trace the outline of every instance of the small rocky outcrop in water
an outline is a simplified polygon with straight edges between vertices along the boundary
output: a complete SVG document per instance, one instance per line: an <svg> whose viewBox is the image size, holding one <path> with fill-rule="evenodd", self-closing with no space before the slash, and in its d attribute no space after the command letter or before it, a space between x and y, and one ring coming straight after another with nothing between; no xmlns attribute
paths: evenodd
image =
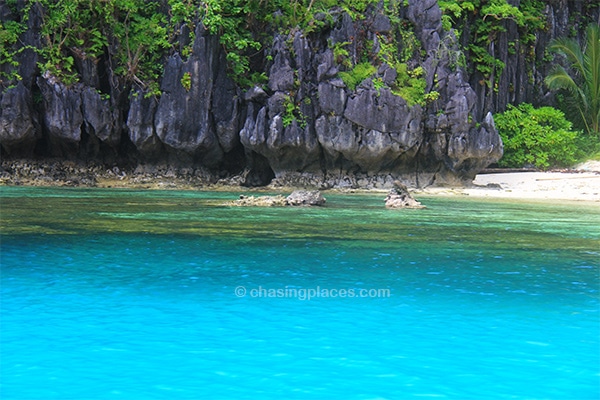
<svg viewBox="0 0 600 400"><path fill-rule="evenodd" d="M240 195L239 199L226 203L226 205L231 206L251 206L262 207L283 206L287 206L286 198L280 195L274 196L252 196Z"/></svg>
<svg viewBox="0 0 600 400"><path fill-rule="evenodd" d="M394 182L394 187L388 194L385 200L385 204L387 208L413 208L411 209L426 208L420 202L413 198L409 192L407 187L403 184L398 181Z"/></svg>
<svg viewBox="0 0 600 400"><path fill-rule="evenodd" d="M289 195L286 199L287 205L294 206L320 206L325 204L326 200L319 191L296 190Z"/></svg>
<svg viewBox="0 0 600 400"><path fill-rule="evenodd" d="M253 206L260 207L283 206L320 206L325 204L326 200L319 191L314 191L298 190L293 192L289 196L285 197L281 195L271 196L252 196L240 195L239 199L227 203L224 205L233 206Z"/></svg>

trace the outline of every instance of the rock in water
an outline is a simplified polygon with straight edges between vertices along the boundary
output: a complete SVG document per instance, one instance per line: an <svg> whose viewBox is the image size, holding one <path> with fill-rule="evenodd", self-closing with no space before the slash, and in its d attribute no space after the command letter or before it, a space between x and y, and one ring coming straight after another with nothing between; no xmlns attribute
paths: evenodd
<svg viewBox="0 0 600 400"><path fill-rule="evenodd" d="M407 187L399 181L394 181L394 187L388 194L385 200L385 204L387 208L410 208L414 209L421 208L426 208L420 202L413 198L409 192Z"/></svg>
<svg viewBox="0 0 600 400"><path fill-rule="evenodd" d="M312 191L298 190L286 197L280 195L274 196L252 196L240 195L240 199L224 203L228 206L308 206L323 205L326 201L319 191Z"/></svg>
<svg viewBox="0 0 600 400"><path fill-rule="evenodd" d="M326 200L319 191L296 190L289 195L286 199L286 204L293 206L320 206L325 204Z"/></svg>
<svg viewBox="0 0 600 400"><path fill-rule="evenodd" d="M263 207L284 206L286 205L286 201L284 197L279 195L275 196L257 196L259 197L241 195L239 199L237 200L225 203L225 205L230 206L248 206Z"/></svg>

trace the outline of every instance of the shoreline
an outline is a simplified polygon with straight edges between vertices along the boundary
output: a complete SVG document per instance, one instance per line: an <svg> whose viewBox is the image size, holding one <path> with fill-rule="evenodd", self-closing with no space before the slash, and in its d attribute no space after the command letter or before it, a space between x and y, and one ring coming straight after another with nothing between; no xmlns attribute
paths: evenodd
<svg viewBox="0 0 600 400"><path fill-rule="evenodd" d="M574 170L562 172L511 172L483 174L477 175L472 186L447 188L426 188L413 191L414 196L424 195L429 196L466 196L474 198L531 201L564 201L573 202L600 203L600 171L590 171Z"/></svg>
<svg viewBox="0 0 600 400"><path fill-rule="evenodd" d="M66 161L43 162L25 160L20 163L11 162L12 171L6 169L6 162L1 163L3 167L0 171L0 186L65 187L113 188L141 190L183 190L228 191L249 193L280 192L299 189L299 187L269 185L261 187L251 187L241 186L244 177L240 175L214 181L201 170L179 170L165 166L158 166L151 170L137 168L133 171L124 171L115 166L111 169L98 165L84 165ZM574 170L540 172L522 171L478 174L472 184L451 186L432 186L424 188L409 188L412 196L438 197L467 196L473 198L502 199L510 200L569 201L592 203L600 203L600 161L591 161L580 165ZM388 193L390 188L328 188L321 191L335 193Z"/></svg>

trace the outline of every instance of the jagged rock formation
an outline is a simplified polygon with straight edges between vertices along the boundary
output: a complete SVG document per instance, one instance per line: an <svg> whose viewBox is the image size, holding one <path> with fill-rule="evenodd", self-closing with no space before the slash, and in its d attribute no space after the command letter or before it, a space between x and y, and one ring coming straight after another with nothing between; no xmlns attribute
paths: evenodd
<svg viewBox="0 0 600 400"><path fill-rule="evenodd" d="M436 103L440 116L418 105L409 106L404 98L395 95L387 88L376 88L369 78L352 91L338 78L332 48L318 45L326 41L321 38L315 42L297 33L292 37L276 36L273 48L274 63L271 69L269 88L274 91L265 104L251 104L240 137L244 146L268 159L278 182L286 184L300 182L317 185L323 182L354 186L388 186L398 177L413 185L428 185L435 182L472 177L478 171L501 157L502 145L490 115L478 124L472 116L476 95L464 80L460 71L452 72L447 61L438 54L440 37L444 35L441 29L441 13L435 1L425 2L409 2L408 17L415 26L427 55L423 63L429 77L437 76L441 97ZM329 32L328 40L334 43L351 42L358 28L346 15L342 15ZM286 96L291 96L309 122L303 126L297 120L284 127L282 106ZM389 29L389 21L384 15L376 13L362 25L369 27L365 37L375 41L381 30ZM384 80L395 71L389 68L380 74ZM433 77L428 84L427 91L433 90ZM352 41L350 53L360 44Z"/></svg>
<svg viewBox="0 0 600 400"><path fill-rule="evenodd" d="M402 209L404 208L415 209L427 208L424 206L412 196L405 185L398 181L394 182L394 187L388 194L385 199L385 204L386 208L393 209Z"/></svg>
<svg viewBox="0 0 600 400"><path fill-rule="evenodd" d="M427 81L426 92L437 91L440 97L426 105L412 105L386 87L378 87L372 79L365 79L353 90L339 78L340 67L335 59L332 45L348 42L349 57L356 57L357 49L368 42L377 47L378 36L390 30L390 20L377 8L370 9L363 20L353 21L348 14L338 9L331 12L329 24L322 31L306 35L296 29L285 35L276 32L269 53L273 60L268 71L268 87L242 91L227 74L225 54L217 39L198 24L191 56L184 60L177 53L167 59L161 85L162 95L158 98L120 82L105 59L98 62L75 57L81 81L68 87L47 73L40 76L35 64L37 55L29 49L21 53L19 71L24 80L0 94L0 141L4 157L38 155L115 163L124 160L130 165L145 163L168 163L177 167L207 167L218 178L237 173L244 176L244 185L258 186L270 183L324 187L390 187L397 178L413 187L473 179L476 173L502 156L502 144L489 111L499 108L504 100L492 99L473 85L474 78L455 66L447 50L458 46L454 33L442 31L440 10L435 0L409 1L400 16L412 25L422 45L421 58L412 60L413 67L422 66ZM29 46L39 47L40 10L33 6L24 39ZM384 82L394 82L397 71L383 63L375 75ZM549 11L558 18L563 0L549 3ZM506 79L525 86L510 70ZM0 17L11 18L5 5L0 5ZM184 77L189 78L189 87L181 84Z"/></svg>
<svg viewBox="0 0 600 400"><path fill-rule="evenodd" d="M321 206L326 203L326 199L322 195L320 191L316 191L296 190L286 197L286 204L292 206Z"/></svg>
<svg viewBox="0 0 600 400"><path fill-rule="evenodd" d="M20 81L15 88L11 89L0 95L0 136L3 148L9 153L12 148L21 149L25 149L25 153L32 153L35 142L40 136L35 124L34 119L36 115L33 110L30 90Z"/></svg>

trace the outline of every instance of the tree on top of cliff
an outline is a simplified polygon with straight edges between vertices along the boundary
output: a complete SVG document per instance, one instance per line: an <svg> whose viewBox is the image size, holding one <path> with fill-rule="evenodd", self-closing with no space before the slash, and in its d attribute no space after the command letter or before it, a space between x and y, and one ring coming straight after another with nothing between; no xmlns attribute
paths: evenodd
<svg viewBox="0 0 600 400"><path fill-rule="evenodd" d="M586 30L586 39L582 47L576 40L568 38L560 38L553 41L550 46L551 50L566 57L568 64L568 70L558 64L547 77L545 81L549 88L553 90L564 90L568 97L568 105L577 111L571 115L576 116L575 124L584 127L589 134L600 135L600 25L591 23Z"/></svg>

